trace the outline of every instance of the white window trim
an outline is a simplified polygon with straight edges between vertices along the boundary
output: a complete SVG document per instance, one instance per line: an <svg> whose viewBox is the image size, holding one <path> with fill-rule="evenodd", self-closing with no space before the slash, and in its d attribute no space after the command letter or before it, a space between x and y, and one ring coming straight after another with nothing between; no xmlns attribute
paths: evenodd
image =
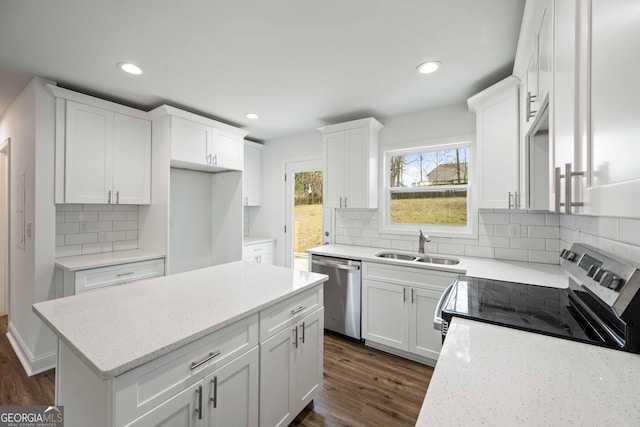
<svg viewBox="0 0 640 427"><path fill-rule="evenodd" d="M382 172L382 176L379 183L380 198L379 205L379 233L384 234L395 234L410 235L417 234L420 229L426 234L433 237L478 238L477 226L478 222L477 207L475 160L475 143L472 134L453 138L433 140L417 143L398 145L390 147L381 147L379 151L380 163L379 167ZM468 201L467 210L467 227L425 224L392 224L390 220L390 176L389 163L391 157L402 154L422 150L443 150L466 146L469 150L468 167L468 184L466 185ZM440 188L445 189L445 185Z"/></svg>

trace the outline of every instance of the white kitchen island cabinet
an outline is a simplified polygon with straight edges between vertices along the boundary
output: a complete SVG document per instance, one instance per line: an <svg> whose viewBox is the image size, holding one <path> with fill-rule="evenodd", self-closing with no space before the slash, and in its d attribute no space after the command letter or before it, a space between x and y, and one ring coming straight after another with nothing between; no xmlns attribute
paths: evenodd
<svg viewBox="0 0 640 427"><path fill-rule="evenodd" d="M279 395L276 388L270 390L269 398L291 401L291 419L318 393L322 380L322 303L324 275L241 261L199 270L137 282L128 285L35 304L33 310L60 337L56 377L56 403L65 406L65 417L68 425L115 426L256 426L262 417L259 384L269 372L262 365L263 343L283 332L287 333L287 354L291 362L294 394ZM295 343L290 342L293 327L299 332Z"/></svg>

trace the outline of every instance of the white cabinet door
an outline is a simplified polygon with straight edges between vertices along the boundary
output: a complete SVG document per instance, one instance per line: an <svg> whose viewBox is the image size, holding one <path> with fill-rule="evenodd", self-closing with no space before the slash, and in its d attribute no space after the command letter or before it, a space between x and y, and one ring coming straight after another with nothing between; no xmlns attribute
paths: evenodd
<svg viewBox="0 0 640 427"><path fill-rule="evenodd" d="M146 414L126 426L133 427L203 427L203 415L198 413L201 405L205 405L203 393L202 381L194 385L189 387L161 404Z"/></svg>
<svg viewBox="0 0 640 427"><path fill-rule="evenodd" d="M325 159L324 184L325 194L323 201L324 207L331 208L342 208L345 191L345 136L343 131L329 133L324 135Z"/></svg>
<svg viewBox="0 0 640 427"><path fill-rule="evenodd" d="M295 355L296 376L295 383L295 406L294 413L301 411L319 392L321 387L323 374L323 349L324 327L324 308L308 316L298 323L298 343Z"/></svg>
<svg viewBox="0 0 640 427"><path fill-rule="evenodd" d="M65 183L65 203L109 203L112 189L113 137L113 131L114 113L107 110L70 101L66 102Z"/></svg>
<svg viewBox="0 0 640 427"><path fill-rule="evenodd" d="M255 348L207 377L204 381L208 391L205 398L206 406L205 425L209 427L224 427L228 426L249 427L258 425L259 347Z"/></svg>
<svg viewBox="0 0 640 427"><path fill-rule="evenodd" d="M345 173L346 177L344 197L344 208L369 208L368 200L369 196L369 171L370 167L369 148L369 135L368 128L359 128L345 131Z"/></svg>
<svg viewBox="0 0 640 427"><path fill-rule="evenodd" d="M212 138L207 150L211 160L210 165L218 167L233 170L243 170L243 160L244 146L243 139L237 136L218 129L212 128Z"/></svg>
<svg viewBox="0 0 640 427"><path fill-rule="evenodd" d="M489 95L476 106L477 150L478 207L485 209L504 209L517 207L515 193L519 193L519 133L518 110L518 92L516 79L510 79L496 84L496 95Z"/></svg>
<svg viewBox="0 0 640 427"><path fill-rule="evenodd" d="M408 330L409 324L407 301L407 287L369 280L362 280L362 335L364 339L368 340L403 350L409 350L408 342L409 334Z"/></svg>
<svg viewBox="0 0 640 427"><path fill-rule="evenodd" d="M411 288L410 332L410 340L409 351L416 354L427 357L434 360L438 358L441 348L441 333L433 328L433 321L436 307L443 292L432 290L416 288Z"/></svg>
<svg viewBox="0 0 640 427"><path fill-rule="evenodd" d="M253 143L245 142L244 155L243 178L243 204L246 206L261 206L262 167L262 148Z"/></svg>
<svg viewBox="0 0 640 427"><path fill-rule="evenodd" d="M640 17L637 0L592 0L590 20L586 20L590 28L590 49L586 53L590 59L590 85L586 89L590 98L590 109L587 113L587 121L581 125L587 135L583 143L582 170L586 170L586 178L580 178L584 185L582 197L574 197L573 201L585 203L579 213L623 217L640 217L640 162L640 128L638 119L640 115L640 80L637 75L637 70L640 66L640 59L636 47L640 38Z"/></svg>
<svg viewBox="0 0 640 427"><path fill-rule="evenodd" d="M213 132L211 127L175 116L171 118L172 133L171 146L171 159L179 161L203 165L209 165L208 150L212 143Z"/></svg>
<svg viewBox="0 0 640 427"><path fill-rule="evenodd" d="M151 123L146 120L115 113L114 118L113 170L113 187L115 202L112 198L112 203L127 204L150 204L151 150Z"/></svg>
<svg viewBox="0 0 640 427"><path fill-rule="evenodd" d="M295 407L294 392L294 353L295 335L297 331L297 324L287 328L260 344L260 427L285 426L293 419Z"/></svg>
<svg viewBox="0 0 640 427"><path fill-rule="evenodd" d="M538 48L538 85L537 104L538 110L543 104L545 99L549 94L552 82L553 51L552 12L551 7L546 7L544 10L537 38Z"/></svg>

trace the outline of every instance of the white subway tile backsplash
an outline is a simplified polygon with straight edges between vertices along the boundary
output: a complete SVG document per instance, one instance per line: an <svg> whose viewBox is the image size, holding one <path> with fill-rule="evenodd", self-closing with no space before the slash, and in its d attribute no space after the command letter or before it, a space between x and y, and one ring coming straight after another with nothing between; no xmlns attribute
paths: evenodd
<svg viewBox="0 0 640 427"><path fill-rule="evenodd" d="M619 240L633 245L640 246L640 220L634 219L619 219Z"/></svg>
<svg viewBox="0 0 640 427"><path fill-rule="evenodd" d="M547 226L559 226L560 224L560 215L552 214L545 214L545 221Z"/></svg>
<svg viewBox="0 0 640 427"><path fill-rule="evenodd" d="M472 246L465 246L465 255L468 256L477 257L490 258L494 258L495 256L494 248L490 247Z"/></svg>
<svg viewBox="0 0 640 427"><path fill-rule="evenodd" d="M511 213L510 216L510 223L515 223L525 225L545 225L546 221L545 218L545 214L535 213Z"/></svg>
<svg viewBox="0 0 640 427"><path fill-rule="evenodd" d="M498 248L510 248L510 239L505 236L479 236L479 245L482 246Z"/></svg>
<svg viewBox="0 0 640 427"><path fill-rule="evenodd" d="M462 245L438 243L438 253L452 255L465 255L465 247Z"/></svg>
<svg viewBox="0 0 640 427"><path fill-rule="evenodd" d="M480 211L479 216L479 222L487 224L510 224L509 213L500 213L486 212Z"/></svg>
<svg viewBox="0 0 640 427"><path fill-rule="evenodd" d="M95 243L98 241L98 237L97 233L81 233L77 234L65 234L65 246L71 245L75 245L89 243Z"/></svg>
<svg viewBox="0 0 640 427"><path fill-rule="evenodd" d="M56 205L56 256L67 256L124 250L138 248L138 205L94 205L66 204L64 205Z"/></svg>
<svg viewBox="0 0 640 427"><path fill-rule="evenodd" d="M598 220L598 230L597 234L600 236L615 240L619 240L618 230L619 228L619 218L601 217Z"/></svg>
<svg viewBox="0 0 640 427"><path fill-rule="evenodd" d="M399 240L395 240L391 242L391 248L400 250L413 251L414 249L413 244L411 241Z"/></svg>
<svg viewBox="0 0 640 427"><path fill-rule="evenodd" d="M556 251L556 252L560 251L560 240L558 239L548 238L550 239L546 239L546 251Z"/></svg>
<svg viewBox="0 0 640 427"><path fill-rule="evenodd" d="M498 236L510 236L509 229L510 228L508 224L501 224L499 225L495 225L494 228L494 234Z"/></svg>
<svg viewBox="0 0 640 427"><path fill-rule="evenodd" d="M531 262L543 263L552 264L557 264L559 261L559 252L535 251L529 251L528 256L529 256L528 261Z"/></svg>
<svg viewBox="0 0 640 427"><path fill-rule="evenodd" d="M534 237L555 238L559 238L559 227L549 226L538 226L532 225L528 227L528 237Z"/></svg>
<svg viewBox="0 0 640 427"><path fill-rule="evenodd" d="M336 236L336 238L335 240L337 244L341 244L350 245L352 244L352 240L351 237L343 236Z"/></svg>
<svg viewBox="0 0 640 427"><path fill-rule="evenodd" d="M478 231L480 236L481 235L494 235L495 233L495 225L489 224L480 223L478 227L479 227Z"/></svg>
<svg viewBox="0 0 640 427"><path fill-rule="evenodd" d="M538 250L545 250L546 244L545 239L535 238L511 238L511 248L519 249Z"/></svg>

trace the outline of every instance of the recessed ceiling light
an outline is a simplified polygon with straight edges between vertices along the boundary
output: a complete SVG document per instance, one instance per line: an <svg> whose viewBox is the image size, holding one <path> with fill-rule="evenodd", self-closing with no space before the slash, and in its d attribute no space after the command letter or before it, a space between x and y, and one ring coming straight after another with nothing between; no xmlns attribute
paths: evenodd
<svg viewBox="0 0 640 427"><path fill-rule="evenodd" d="M440 68L441 64L440 62L436 61L430 61L422 64L418 66L416 70L420 73L423 74L427 74L432 73L436 71Z"/></svg>
<svg viewBox="0 0 640 427"><path fill-rule="evenodd" d="M259 118L258 114L254 113L246 113L245 116L249 119L250 119L254 120Z"/></svg>
<svg viewBox="0 0 640 427"><path fill-rule="evenodd" d="M142 74L142 69L136 65L131 63L123 62L117 63L117 67L126 72L130 74L138 75Z"/></svg>

